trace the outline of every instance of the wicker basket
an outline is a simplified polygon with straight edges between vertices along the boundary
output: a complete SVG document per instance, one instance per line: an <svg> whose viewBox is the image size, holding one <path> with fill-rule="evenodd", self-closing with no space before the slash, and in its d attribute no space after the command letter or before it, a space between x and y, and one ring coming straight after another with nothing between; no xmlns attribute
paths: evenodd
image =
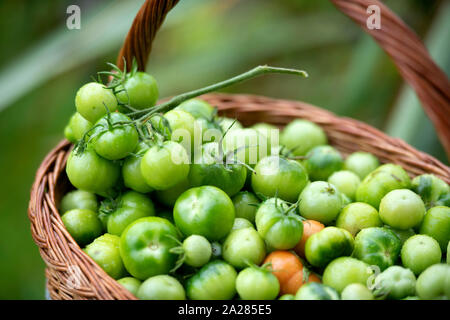
<svg viewBox="0 0 450 320"><path fill-rule="evenodd" d="M88 256L83 252L64 227L57 208L61 197L70 187L65 171L65 164L71 148L70 142L63 140L46 157L38 170L32 187L28 213L31 224L32 236L46 265L47 288L52 299L134 299L136 298L111 278ZM424 173L432 173L450 184L450 168L432 157L413 148L401 140L387 136L378 130L356 120L338 117L327 111L305 103L247 95L211 94L201 97L217 107L220 113L237 118L245 125L263 121L277 125L281 127L295 118L303 118L315 122L325 130L332 145L338 148L344 155L357 150L367 151L374 154L383 162L399 163L412 176ZM415 90L421 101L427 114L433 122L448 155L450 154L450 85L446 76L431 59L418 38L400 19L381 3L373 0L332 0L336 7L358 23L365 31L369 32L386 52L391 56L403 77ZM136 56L140 70L144 70L154 37L169 10L175 6L178 0L147 0L137 14L118 57L118 65L122 68L122 56L129 62ZM381 9L382 30L370 30L366 29L367 6L377 4Z"/></svg>

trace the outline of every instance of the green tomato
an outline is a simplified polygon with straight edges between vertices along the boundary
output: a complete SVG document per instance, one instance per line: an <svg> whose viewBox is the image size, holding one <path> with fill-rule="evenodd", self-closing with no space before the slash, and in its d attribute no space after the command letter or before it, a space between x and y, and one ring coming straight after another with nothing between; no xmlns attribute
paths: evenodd
<svg viewBox="0 0 450 320"><path fill-rule="evenodd" d="M189 158L185 149L178 143L171 141L166 141L161 146L156 145L148 149L141 160L141 172L144 179L149 186L157 190L165 190L176 185L187 178L189 173Z"/></svg>
<svg viewBox="0 0 450 320"><path fill-rule="evenodd" d="M254 228L254 226L251 222L244 218L235 218L231 232L239 229L248 228Z"/></svg>
<svg viewBox="0 0 450 320"><path fill-rule="evenodd" d="M215 112L214 108L208 103L202 100L194 98L183 102L174 109L177 110L182 110L191 114L195 119L201 118L209 120L212 120L213 116L214 116Z"/></svg>
<svg viewBox="0 0 450 320"><path fill-rule="evenodd" d="M305 244L305 256L307 260L311 265L322 268L335 259L342 256L350 256L352 253L354 245L354 241L352 235L347 230L334 227L327 227L322 230L311 235L307 240Z"/></svg>
<svg viewBox="0 0 450 320"><path fill-rule="evenodd" d="M372 227L361 230L357 235L355 239L353 256L358 259L363 261L370 265L377 265L382 271L395 264L400 254L402 245L400 239L390 229L376 227Z"/></svg>
<svg viewBox="0 0 450 320"><path fill-rule="evenodd" d="M273 300L279 295L280 285L276 276L274 275L268 270L264 268L249 267L239 272L236 281L236 289L239 296L242 300Z"/></svg>
<svg viewBox="0 0 450 320"><path fill-rule="evenodd" d="M306 120L300 119L295 119L288 124L284 129L281 134L280 139L281 144L288 148L294 156L303 156L307 154L311 149L317 146L327 144L327 138L325 132L319 126L312 122Z"/></svg>
<svg viewBox="0 0 450 320"><path fill-rule="evenodd" d="M156 80L150 75L144 72L139 71L132 75L127 75L124 85L118 87L116 95L117 99L121 104L125 104L131 106L132 108L141 110L142 109L153 107L158 99L159 92Z"/></svg>
<svg viewBox="0 0 450 320"><path fill-rule="evenodd" d="M334 260L329 264L324 271L322 280L324 285L327 285L333 288L339 292L342 292L349 284L356 283L360 283L366 285L369 278L373 272L369 266L365 262L349 257L341 257Z"/></svg>
<svg viewBox="0 0 450 320"><path fill-rule="evenodd" d="M61 218L64 225L69 233L74 239L80 247L82 247L91 242L96 238L102 234L102 225L97 215L97 213L89 209L73 209L64 213Z"/></svg>
<svg viewBox="0 0 450 320"><path fill-rule="evenodd" d="M220 128L222 132L225 132L238 129L243 129L243 125L236 119L229 118L225 117L218 117L218 119L217 121Z"/></svg>
<svg viewBox="0 0 450 320"><path fill-rule="evenodd" d="M364 285L360 283L353 283L345 287L341 294L341 299L344 300L374 300L374 297L371 291Z"/></svg>
<svg viewBox="0 0 450 320"><path fill-rule="evenodd" d="M163 190L157 190L156 193L156 197L158 201L167 206L172 207L175 205L176 201L180 195L191 187L188 179L183 180L177 184L167 189Z"/></svg>
<svg viewBox="0 0 450 320"><path fill-rule="evenodd" d="M430 209L427 212L420 227L420 233L428 235L434 238L439 244L442 252L446 252L448 244L450 240L450 207L442 206L438 206Z"/></svg>
<svg viewBox="0 0 450 320"><path fill-rule="evenodd" d="M149 147L146 143L142 142L137 147L133 154L129 155L125 160L122 166L122 175L124 183L126 187L138 192L143 193L148 193L154 190L146 183L146 182L141 172L141 161L142 157L146 151Z"/></svg>
<svg viewBox="0 0 450 320"><path fill-rule="evenodd" d="M72 185L78 189L100 194L108 193L113 187L117 186L120 176L120 166L116 163L112 162L101 157L95 152L93 148L88 146L85 150L78 154L76 149L72 150L67 161L66 170L67 175Z"/></svg>
<svg viewBox="0 0 450 320"><path fill-rule="evenodd" d="M369 204L378 209L381 201L384 196L391 191L397 189L408 189L411 183L408 175L401 166L393 164L384 164L373 171L365 177L358 187L355 199L359 202L364 202Z"/></svg>
<svg viewBox="0 0 450 320"><path fill-rule="evenodd" d="M97 121L91 135L92 143L96 152L101 156L109 160L118 160L124 158L134 151L138 143L139 136L136 129L131 123L131 118L121 113L115 112L104 116Z"/></svg>
<svg viewBox="0 0 450 320"><path fill-rule="evenodd" d="M415 177L412 181L412 190L421 196L427 208L428 209L435 206L450 206L450 188L448 184L442 180L431 174L425 174Z"/></svg>
<svg viewBox="0 0 450 320"><path fill-rule="evenodd" d="M196 187L207 185L215 186L224 191L231 197L239 192L243 187L245 183L247 175L247 170L244 165L230 163L232 164L223 163L222 159L217 159L219 144L215 142L202 145L202 154L196 158L194 162L191 166L188 178L191 186Z"/></svg>
<svg viewBox="0 0 450 320"><path fill-rule="evenodd" d="M264 260L266 253L264 241L258 233L253 227L236 230L230 233L225 240L222 248L223 252L222 253L224 260L236 268L241 269L247 267L249 262L258 265Z"/></svg>
<svg viewBox="0 0 450 320"><path fill-rule="evenodd" d="M293 160L289 160L278 156L270 156L262 159L258 162L251 177L251 183L253 191L257 194L261 194L267 197L272 197L276 196L288 202L295 202L301 192L308 183L308 175L304 167L299 163Z"/></svg>
<svg viewBox="0 0 450 320"><path fill-rule="evenodd" d="M345 159L344 166L345 170L351 171L358 175L360 179L364 179L367 175L376 169L380 164L378 159L371 153L358 151L351 154Z"/></svg>
<svg viewBox="0 0 450 320"><path fill-rule="evenodd" d="M228 154L235 151L236 159L237 160L253 167L257 164L259 160L269 155L271 148L270 144L267 138L254 129L248 128L236 129L228 132L223 140L223 148L225 153Z"/></svg>
<svg viewBox="0 0 450 320"><path fill-rule="evenodd" d="M232 228L235 217L234 207L232 201L224 191L212 186L203 186L190 189L184 192L177 200L174 207L174 220L176 225L183 234L187 236L194 234L202 235L210 241L220 240L228 234Z"/></svg>
<svg viewBox="0 0 450 320"><path fill-rule="evenodd" d="M73 209L88 209L96 212L98 208L98 203L97 198L95 194L87 191L79 190L74 190L65 194L60 203L60 212L63 213Z"/></svg>
<svg viewBox="0 0 450 320"><path fill-rule="evenodd" d="M426 211L424 203L418 195L407 189L399 189L388 192L383 198L380 203L379 212L381 220L392 227L403 230L406 230L420 225Z"/></svg>
<svg viewBox="0 0 450 320"><path fill-rule="evenodd" d="M128 225L121 235L120 242L120 252L126 268L131 275L141 280L144 280L152 276L163 274L167 274L175 265L177 256L169 251L173 248L177 246L178 232L175 227L168 220L158 217L145 217L139 219Z"/></svg>
<svg viewBox="0 0 450 320"><path fill-rule="evenodd" d="M305 187L299 197L299 211L301 215L307 219L316 220L325 224L329 224L334 220L335 220L342 208L342 200L340 192L338 191L336 187L329 183L321 181L317 181L311 183Z"/></svg>
<svg viewBox="0 0 450 320"><path fill-rule="evenodd" d="M182 245L185 257L184 262L188 265L194 267L200 267L208 263L210 259L212 254L212 250L211 245L208 240L204 237L199 235L191 235L184 240Z"/></svg>
<svg viewBox="0 0 450 320"><path fill-rule="evenodd" d="M185 290L179 281L173 277L168 275L157 275L149 278L144 281L139 288L136 297L142 300L186 300Z"/></svg>
<svg viewBox="0 0 450 320"><path fill-rule="evenodd" d="M328 179L328 182L334 185L341 193L346 195L349 199L354 200L357 189L361 181L358 175L350 171L343 170L334 172Z"/></svg>
<svg viewBox="0 0 450 320"><path fill-rule="evenodd" d="M72 136L72 140L68 138L68 140L74 143L81 139L85 133L93 127L93 124L87 120L77 112L75 112L70 119L68 125L67 125L65 130L67 130L70 132Z"/></svg>
<svg viewBox="0 0 450 320"><path fill-rule="evenodd" d="M439 263L441 260L442 253L439 244L436 240L429 236L425 235L415 235L408 239L404 244L401 250L401 257L403 266L408 268L412 270L415 275L419 275L423 271L431 265Z"/></svg>
<svg viewBox="0 0 450 320"><path fill-rule="evenodd" d="M137 293L142 282L139 280L135 278L131 277L125 277L118 280L116 281L120 284L127 290L131 293L136 296Z"/></svg>
<svg viewBox="0 0 450 320"><path fill-rule="evenodd" d="M167 112L164 116L168 122L170 126L171 130L171 140L176 142L182 145L186 150L189 154L193 150L195 141L194 142L196 120L191 114L185 111L175 109Z"/></svg>
<svg viewBox="0 0 450 320"><path fill-rule="evenodd" d="M111 235L107 233L97 238L83 249L106 273L114 279L119 279L125 276L126 272L119 248L120 242L119 236Z"/></svg>
<svg viewBox="0 0 450 320"><path fill-rule="evenodd" d="M270 198L261 204L257 211L255 219L256 228L261 236L265 241L267 245L275 249L284 250L294 248L303 236L303 224L299 215L294 212L285 201L275 198Z"/></svg>
<svg viewBox="0 0 450 320"><path fill-rule="evenodd" d="M216 260L210 262L204 266L193 276L187 280L186 289L187 297L192 300L230 300L236 295L236 282L237 274L234 268L226 262L220 260Z"/></svg>
<svg viewBox="0 0 450 320"><path fill-rule="evenodd" d="M305 168L306 168L310 178L313 181L321 180L326 181L333 173L338 171L342 169L343 163L342 157L338 151L334 148L328 145L323 146L319 146L315 147L308 152L304 161Z"/></svg>
<svg viewBox="0 0 450 320"><path fill-rule="evenodd" d="M91 82L84 85L77 91L75 99L75 105L78 113L79 113L87 120L92 123L96 122L103 116L107 114L106 108L108 108L111 112L116 110L118 105L116 98L112 90L108 88L102 84L95 82Z"/></svg>
<svg viewBox="0 0 450 320"><path fill-rule="evenodd" d="M74 135L73 130L70 125L71 124L67 124L65 128L64 129L64 135L66 139L70 142L74 144L78 141L77 140Z"/></svg>
<svg viewBox="0 0 450 320"><path fill-rule="evenodd" d="M424 271L420 275L417 280L416 287L416 291L418 295L421 299L432 300L430 299L450 300L450 265L446 264L436 264L429 267Z"/></svg>
<svg viewBox="0 0 450 320"><path fill-rule="evenodd" d="M375 296L390 299L402 299L409 296L413 296L415 293L416 282L416 278L413 272L409 269L404 268L400 266L390 266L375 278L375 288L374 292Z"/></svg>
<svg viewBox="0 0 450 320"><path fill-rule="evenodd" d="M336 221L336 226L348 230L354 237L361 230L365 228L374 227L381 227L382 223L377 210L368 204L360 202L354 202L356 203L351 203L344 207L340 213Z"/></svg>
<svg viewBox="0 0 450 320"><path fill-rule="evenodd" d="M267 138L271 147L271 152L268 154L279 154L279 152L274 152L279 150L280 146L279 144L280 130L274 125L266 123L258 123L251 126L251 127Z"/></svg>
<svg viewBox="0 0 450 320"><path fill-rule="evenodd" d="M314 282L306 283L300 287L295 296L295 300L340 300L338 292L334 289L326 285L319 283Z"/></svg>
<svg viewBox="0 0 450 320"><path fill-rule="evenodd" d="M252 223L256 222L255 221L255 217L258 207L260 203L259 199L252 193L247 191L241 191L232 198L233 203L235 208L235 212L236 218L242 218L246 219Z"/></svg>
<svg viewBox="0 0 450 320"><path fill-rule="evenodd" d="M109 210L107 220L107 232L115 235L120 236L126 227L137 219L149 216L155 216L155 209L153 203L149 197L134 191L128 191L122 195L115 201L115 206Z"/></svg>

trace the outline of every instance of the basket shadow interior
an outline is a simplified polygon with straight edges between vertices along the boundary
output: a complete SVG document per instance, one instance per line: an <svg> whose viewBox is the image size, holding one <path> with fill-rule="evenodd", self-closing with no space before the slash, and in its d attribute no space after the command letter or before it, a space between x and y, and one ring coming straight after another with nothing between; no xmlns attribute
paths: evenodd
<svg viewBox="0 0 450 320"><path fill-rule="evenodd" d="M72 146L67 140L63 140L46 156L38 170L31 192L28 213L33 238L46 265L47 288L52 299L135 299L135 297L109 276L88 256L83 252L64 227L58 211L59 202L62 196L72 188L65 173L65 165ZM236 118L246 126L259 122L267 122L282 127L295 118L307 119L321 126L326 132L332 145L345 155L358 150L370 152L377 156L381 161L399 164L412 176L427 173L432 173L450 184L450 168L432 157L411 147L402 140L393 138L370 126L357 120L339 117L328 111L303 102L284 100L252 95L208 94L200 97L218 108L220 114ZM446 151L450 154L450 85L446 76L432 60L418 38L401 20L379 1L373 0L331 0L337 7L373 36L383 49L391 56L404 79L415 89L427 114L433 122ZM117 60L117 65L123 69L123 57L127 62L127 67L135 57L140 71L144 70L151 48L151 43L168 12L177 4L179 0L147 0L136 15ZM377 4L381 9L382 24L387 28L379 30L366 30L367 6Z"/></svg>

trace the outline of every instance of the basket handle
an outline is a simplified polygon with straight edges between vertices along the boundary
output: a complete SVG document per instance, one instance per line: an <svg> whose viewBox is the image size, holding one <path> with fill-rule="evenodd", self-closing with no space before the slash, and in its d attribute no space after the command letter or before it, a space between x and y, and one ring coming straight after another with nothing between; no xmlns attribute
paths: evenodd
<svg viewBox="0 0 450 320"><path fill-rule="evenodd" d="M403 21L381 2L377 0L330 0L337 8L352 19L365 31L370 34L393 60L401 75L414 90L419 98L426 113L433 123L449 159L450 158L450 84L446 75L434 62L418 37ZM123 70L123 56L129 67L134 56L137 61L139 70L144 70L151 50L151 45L156 33L163 22L168 13L180 0L146 0L137 14L128 33L117 59L117 65ZM368 29L366 25L369 15L366 9L371 5L376 5L380 8L381 22L381 29Z"/></svg>

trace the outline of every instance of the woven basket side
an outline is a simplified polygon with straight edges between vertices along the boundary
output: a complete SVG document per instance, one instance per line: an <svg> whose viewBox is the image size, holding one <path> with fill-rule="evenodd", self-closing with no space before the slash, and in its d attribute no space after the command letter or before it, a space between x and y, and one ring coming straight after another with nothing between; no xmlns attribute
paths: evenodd
<svg viewBox="0 0 450 320"><path fill-rule="evenodd" d="M110 277L86 254L81 249L65 228L57 208L60 198L68 188L69 184L65 172L65 165L72 146L65 139L47 155L37 172L35 181L32 187L28 213L31 224L32 237L39 248L40 254L46 264L47 288L52 299L136 299L129 293L120 284Z"/></svg>

